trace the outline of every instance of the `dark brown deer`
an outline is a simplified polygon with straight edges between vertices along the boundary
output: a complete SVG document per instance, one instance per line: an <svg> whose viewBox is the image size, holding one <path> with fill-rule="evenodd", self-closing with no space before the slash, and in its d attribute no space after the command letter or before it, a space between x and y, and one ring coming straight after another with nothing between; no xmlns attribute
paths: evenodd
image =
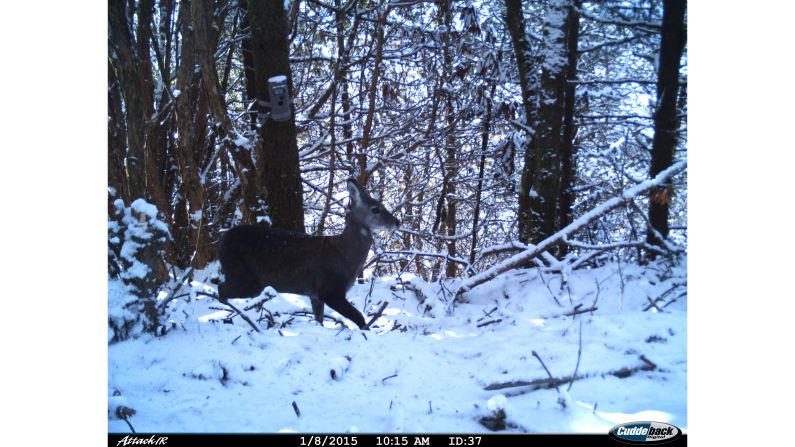
<svg viewBox="0 0 795 447"><path fill-rule="evenodd" d="M310 297L315 319L322 324L325 304L355 323L362 329L367 329L363 315L347 301L346 295L362 268L373 242L372 231L378 229L396 229L400 223L382 204L375 200L354 180L350 179L346 185L350 195L350 207L346 217L346 224L342 233L334 236L315 236L275 229L259 225L242 225L231 229L224 235L220 251L220 260L225 279L219 286L220 301L225 302L231 298L244 298L257 296L267 285L280 292L300 294Z"/></svg>

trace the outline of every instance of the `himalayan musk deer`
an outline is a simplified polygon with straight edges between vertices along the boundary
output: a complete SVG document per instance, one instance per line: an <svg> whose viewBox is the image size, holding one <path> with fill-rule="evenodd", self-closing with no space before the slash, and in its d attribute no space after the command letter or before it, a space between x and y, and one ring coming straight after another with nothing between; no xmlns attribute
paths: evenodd
<svg viewBox="0 0 795 447"><path fill-rule="evenodd" d="M353 179L349 179L346 186L350 195L350 206L346 216L345 228L341 234L333 236L315 236L271 228L260 225L243 225L235 227L225 233L220 250L220 260L225 279L219 286L220 301L225 302L230 298L244 298L257 296L267 286L272 286L276 291L304 295L310 298L315 319L322 324L325 304L355 323L362 329L367 329L363 314L347 301L346 295L362 268L373 242L373 229L396 229L400 223L382 204L374 199Z"/></svg>

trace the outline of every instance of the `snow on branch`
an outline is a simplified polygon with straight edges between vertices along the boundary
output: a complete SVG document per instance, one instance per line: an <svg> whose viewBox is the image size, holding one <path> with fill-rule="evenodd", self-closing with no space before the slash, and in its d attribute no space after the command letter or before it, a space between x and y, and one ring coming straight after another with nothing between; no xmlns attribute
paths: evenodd
<svg viewBox="0 0 795 447"><path fill-rule="evenodd" d="M486 282L505 272L523 265L573 233L586 226L616 208L630 201L637 196L647 191L663 184L671 177L683 171L687 165L686 160L682 160L661 172L653 179L648 180L625 190L619 195L608 200L587 212L573 222L538 244L534 246L529 246L527 250L521 252L482 272L463 281L456 292L456 297L459 297L473 288Z"/></svg>

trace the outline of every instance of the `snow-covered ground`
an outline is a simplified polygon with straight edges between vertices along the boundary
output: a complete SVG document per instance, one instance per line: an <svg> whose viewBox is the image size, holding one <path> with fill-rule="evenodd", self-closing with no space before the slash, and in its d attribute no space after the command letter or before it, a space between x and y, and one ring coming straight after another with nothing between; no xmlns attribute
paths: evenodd
<svg viewBox="0 0 795 447"><path fill-rule="evenodd" d="M129 420L137 432L488 432L486 425L504 408L506 432L571 433L604 433L621 422L649 420L667 422L687 430L687 338L686 263L668 271L660 267L613 264L597 269L583 269L567 274L567 286L561 290L561 275L535 269L511 271L465 294L465 302L453 305L439 284L429 284L403 274L404 288L394 276L354 286L347 295L357 308L373 313L385 299L390 304L369 333L327 321L322 327L308 315L291 313L310 310L307 297L283 294L264 304L278 326L257 332L237 316L230 325L221 322L228 312L215 310L223 305L202 295L173 301L171 314L176 327L162 337L148 336L108 345L109 432L129 432L126 421L113 418L114 408L121 404L137 411ZM549 379L541 360L554 378L581 377L570 385L535 390L533 385L499 388L499 384ZM217 265L196 274L192 290L215 290L207 278L217 270ZM645 310L651 299L663 296L660 305L673 301L661 311ZM123 290L113 281L109 286L110 302ZM579 310L597 307L593 312L567 316L577 305ZM252 310L246 313L256 321L261 313ZM455 281L443 285L455 291ZM241 309L247 304L242 300L234 302Z"/></svg>

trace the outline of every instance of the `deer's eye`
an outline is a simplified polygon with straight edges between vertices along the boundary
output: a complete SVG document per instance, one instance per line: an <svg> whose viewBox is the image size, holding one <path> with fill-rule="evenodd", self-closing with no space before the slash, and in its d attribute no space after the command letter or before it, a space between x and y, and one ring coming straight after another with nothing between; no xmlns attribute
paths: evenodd
<svg viewBox="0 0 795 447"><path fill-rule="evenodd" d="M371 209L372 213L374 214L378 214L380 213L380 209L375 207Z"/></svg>

